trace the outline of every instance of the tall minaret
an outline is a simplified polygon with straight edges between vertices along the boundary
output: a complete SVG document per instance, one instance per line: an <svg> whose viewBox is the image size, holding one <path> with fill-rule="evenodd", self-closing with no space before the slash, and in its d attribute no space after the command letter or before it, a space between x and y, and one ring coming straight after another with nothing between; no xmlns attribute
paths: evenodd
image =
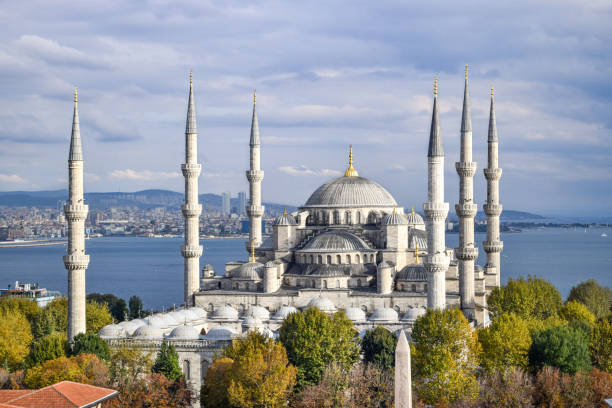
<svg viewBox="0 0 612 408"><path fill-rule="evenodd" d="M253 110L250 140L250 170L246 170L246 176L249 182L250 188L250 203L246 207L246 212L250 219L250 233L249 240L246 244L248 252L251 252L251 245L256 248L260 246L262 242L262 217L264 213L264 207L261 203L261 183L264 177L264 173L260 165L260 140L256 107L256 94L254 91L253 100Z"/></svg>
<svg viewBox="0 0 612 408"><path fill-rule="evenodd" d="M83 174L83 156L78 113L78 97L77 90L75 87L74 100L74 111L68 163L69 177L69 197L68 204L64 206L65 215L68 222L68 243L67 254L62 257L68 273L68 339L70 343L77 334L86 332L86 303L85 272L89 263L89 255L85 254L85 227L84 223L88 213L88 205L84 205Z"/></svg>
<svg viewBox="0 0 612 408"><path fill-rule="evenodd" d="M428 254L424 266L428 274L428 308L444 308L446 304L446 292L445 277L449 264L449 258L446 254L445 239L445 221L447 217L449 206L444 200L444 156L442 138L440 129L438 113L437 82L437 77L434 84L434 100L428 152L428 201L423 206L427 227Z"/></svg>
<svg viewBox="0 0 612 408"><path fill-rule="evenodd" d="M503 243L500 239L500 233L499 218L502 211L502 206L499 202L499 180L502 174L502 169L498 167L498 138L496 124L493 87L491 87L491 95L490 114L488 134L488 167L484 169L484 174L487 181L487 203L483 205L483 209L487 217L487 240L483 242L483 247L487 255L487 262L485 266L486 280L487 286L500 286L500 253L503 248Z"/></svg>
<svg viewBox="0 0 612 408"><path fill-rule="evenodd" d="M460 161L455 164L456 170L459 176L460 182L459 202L455 207L456 213L459 218L459 247L455 249L455 255L458 259L459 281L461 300L461 307L468 319L474 319L474 262L478 255L478 250L474 245L474 220L477 210L477 206L474 202L473 195L473 178L478 163L472 161L472 130L470 104L468 86L468 66L465 65L465 81L461 133L461 140Z"/></svg>
<svg viewBox="0 0 612 408"><path fill-rule="evenodd" d="M185 202L182 206L182 212L185 219L184 244L181 249L184 260L184 301L186 306L194 306L193 294L199 290L199 259L204 249L199 243L199 219L202 209L198 194L198 178L201 172L201 166L197 161L197 138L196 115L194 98L192 73L190 71L190 85L188 106L185 135L186 143L186 162L180 166L185 179Z"/></svg>

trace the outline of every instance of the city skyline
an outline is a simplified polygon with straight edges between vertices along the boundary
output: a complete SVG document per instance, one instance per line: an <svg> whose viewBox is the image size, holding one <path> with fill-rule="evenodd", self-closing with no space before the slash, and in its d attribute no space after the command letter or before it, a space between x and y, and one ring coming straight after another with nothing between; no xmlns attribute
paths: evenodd
<svg viewBox="0 0 612 408"><path fill-rule="evenodd" d="M76 6L60 3L53 14L44 2L35 7L15 4L5 11L8 23L2 30L5 39L0 45L0 68L7 85L2 92L0 190L53 190L66 184L65 147L68 139L73 86L79 86L83 150L89 161L85 171L85 191L135 191L150 187L181 191L180 161L189 70L193 69L201 147L198 161L204 164L199 186L202 192L245 191L252 89L258 89L262 166L267 175L261 186L264 201L302 205L314 187L339 175L346 165L347 145L354 144L355 166L361 174L382 184L402 202L421 204L426 198L424 163L434 75L439 77L440 119L447 154L445 195L454 203L458 198L454 161L458 161L463 65L470 64L475 160L478 164L474 189L475 202L484 203L486 190L482 169L486 162L486 137L489 85L495 84L499 132L502 199L506 208L550 214L609 214L606 203L611 197L609 156L611 152L609 72L610 51L605 41L612 31L605 23L611 7L599 2L530 4L524 1L503 7L475 3L413 6L385 3L352 10L342 3L321 5L315 2L302 10L310 19L281 4L150 6L143 12L137 7L93 3ZM454 39L423 27L434 22L460 34ZM326 12L314 19L316 9Z"/></svg>

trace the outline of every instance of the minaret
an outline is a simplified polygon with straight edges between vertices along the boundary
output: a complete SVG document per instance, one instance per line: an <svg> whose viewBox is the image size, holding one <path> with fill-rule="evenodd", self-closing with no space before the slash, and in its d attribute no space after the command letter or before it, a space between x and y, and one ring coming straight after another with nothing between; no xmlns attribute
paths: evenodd
<svg viewBox="0 0 612 408"><path fill-rule="evenodd" d="M250 219L250 233L249 240L246 244L248 252L251 252L251 245L256 248L260 246L262 242L262 217L264 213L264 207L261 203L261 183L264 177L264 173L260 165L260 141L258 123L256 108L256 94L254 91L253 100L253 110L250 140L250 170L246 170L246 176L249 182L250 188L250 202L245 209Z"/></svg>
<svg viewBox="0 0 612 408"><path fill-rule="evenodd" d="M437 83L437 77L434 84L434 100L428 152L428 201L423 206L427 227L428 253L424 265L428 275L428 308L444 308L446 304L446 292L445 277L449 264L449 258L446 254L445 239L445 221L447 217L449 206L444 200L444 154L438 114Z"/></svg>
<svg viewBox="0 0 612 408"><path fill-rule="evenodd" d="M477 210L477 206L474 202L473 195L473 178L478 163L472 161L472 133L471 116L468 83L468 65L465 65L465 80L463 108L461 127L461 140L460 161L455 163L460 182L459 203L455 205L456 214L459 218L459 247L455 249L455 255L458 260L460 294L461 298L461 308L468 319L474 319L474 262L478 255L478 250L474 245L474 220Z"/></svg>
<svg viewBox="0 0 612 408"><path fill-rule="evenodd" d="M488 134L488 167L484 169L484 174L487 181L487 203L483 205L483 209L487 217L487 240L483 242L483 247L487 255L487 262L485 266L486 280L487 286L500 286L500 253L503 248L503 243L500 239L500 233L499 218L502 211L502 206L499 202L499 180L502 174L502 169L498 167L498 138L496 124L493 87L491 87L491 95L490 114Z"/></svg>
<svg viewBox="0 0 612 408"><path fill-rule="evenodd" d="M75 87L74 100L74 111L68 163L69 177L69 197L68 204L64 206L65 215L68 222L68 241L67 254L62 257L68 273L68 339L70 343L77 334L86 332L86 303L85 272L89 263L89 255L85 254L85 221L88 211L88 205L84 205L83 174L83 156L78 113L78 97L77 90Z"/></svg>
<svg viewBox="0 0 612 408"><path fill-rule="evenodd" d="M190 84L185 136L186 143L185 148L186 156L185 163L180 166L185 179L185 201L181 208L185 220L184 241L181 251L184 258L184 298L185 306L194 306L193 294L199 290L199 259L204 249L199 243L199 219L202 209L198 194L198 178L201 172L201 166L197 161L197 138L196 115L194 98L192 73L190 71Z"/></svg>

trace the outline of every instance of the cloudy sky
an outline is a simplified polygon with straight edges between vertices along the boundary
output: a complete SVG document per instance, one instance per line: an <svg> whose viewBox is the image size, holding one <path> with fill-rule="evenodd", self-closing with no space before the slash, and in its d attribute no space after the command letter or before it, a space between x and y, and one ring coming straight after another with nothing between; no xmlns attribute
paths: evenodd
<svg viewBox="0 0 612 408"><path fill-rule="evenodd" d="M609 214L612 197L612 7L609 1L443 1L419 2L395 1L161 1L92 0L84 2L35 0L5 3L0 12L0 190L60 189L66 186L68 144L71 124L73 86L79 86L79 104L86 170L85 191L133 191L148 188L183 189L179 164L184 161L184 131L189 70L193 69L199 132L199 161L204 165L199 187L202 192L247 191L244 171L248 165L248 144L253 88L257 93L262 149L264 201L302 204L314 188L345 170L348 145L353 144L357 171L387 187L400 203L420 207L426 196L426 152L434 76L438 76L442 127L446 154L446 201L457 202L458 178L453 166L458 154L464 64L469 63L474 135L474 155L479 167L475 181L475 199L480 203L487 197L482 169L486 163L486 138L490 85L495 85L497 120L500 138L501 198L505 208L552 214Z"/></svg>

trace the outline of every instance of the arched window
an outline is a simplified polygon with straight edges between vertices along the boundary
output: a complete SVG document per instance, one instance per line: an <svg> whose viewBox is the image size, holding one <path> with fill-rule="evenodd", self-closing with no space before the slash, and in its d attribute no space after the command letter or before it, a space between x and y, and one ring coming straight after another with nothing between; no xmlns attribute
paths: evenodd
<svg viewBox="0 0 612 408"><path fill-rule="evenodd" d="M374 263L374 254L371 254L370 257L370 263Z"/></svg>
<svg viewBox="0 0 612 408"><path fill-rule="evenodd" d="M424 292L427 292L427 283L425 283L423 287Z"/></svg>
<svg viewBox="0 0 612 408"><path fill-rule="evenodd" d="M340 288L340 281L338 280L336 280L336 288Z"/></svg>
<svg viewBox="0 0 612 408"><path fill-rule="evenodd" d="M239 290L239 284L238 282L234 282L234 290Z"/></svg>
<svg viewBox="0 0 612 408"><path fill-rule="evenodd" d="M416 290L416 286L414 283L412 286L412 292L416 292L417 288Z"/></svg>
<svg viewBox="0 0 612 408"><path fill-rule="evenodd" d="M361 259L359 254L356 254L356 263L359 264L361 263Z"/></svg>
<svg viewBox="0 0 612 408"><path fill-rule="evenodd" d="M188 360L184 360L183 365L183 373L185 377L185 380L190 380L191 375L190 368L190 363Z"/></svg>
<svg viewBox="0 0 612 408"><path fill-rule="evenodd" d="M356 224L361 224L361 212L358 211L356 214Z"/></svg>
<svg viewBox="0 0 612 408"><path fill-rule="evenodd" d="M313 264L314 262L314 256L312 255L310 255L310 264Z"/></svg>
<svg viewBox="0 0 612 408"><path fill-rule="evenodd" d="M340 254L336 255L337 263L337 264L341 264L342 262L341 256Z"/></svg>
<svg viewBox="0 0 612 408"><path fill-rule="evenodd" d="M327 264L332 264L332 259L331 255L327 255Z"/></svg>
<svg viewBox="0 0 612 408"><path fill-rule="evenodd" d="M339 211L334 211L334 224L340 224L340 215Z"/></svg>
<svg viewBox="0 0 612 408"><path fill-rule="evenodd" d="M357 287L361 287L362 285L361 279L357 279Z"/></svg>
<svg viewBox="0 0 612 408"><path fill-rule="evenodd" d="M310 281L310 286L311 288L315 288L315 281L313 280Z"/></svg>
<svg viewBox="0 0 612 408"><path fill-rule="evenodd" d="M349 254L347 254L346 257L347 264L351 264L351 255Z"/></svg>
<svg viewBox="0 0 612 408"><path fill-rule="evenodd" d="M327 280L324 280L323 282L323 286L326 290L328 288L328 284Z"/></svg>
<svg viewBox="0 0 612 408"><path fill-rule="evenodd" d="M323 263L322 255L318 255L318 263L321 264Z"/></svg>
<svg viewBox="0 0 612 408"><path fill-rule="evenodd" d="M352 223L351 220L351 213L350 211L346 211L345 216L345 223L349 225Z"/></svg>

